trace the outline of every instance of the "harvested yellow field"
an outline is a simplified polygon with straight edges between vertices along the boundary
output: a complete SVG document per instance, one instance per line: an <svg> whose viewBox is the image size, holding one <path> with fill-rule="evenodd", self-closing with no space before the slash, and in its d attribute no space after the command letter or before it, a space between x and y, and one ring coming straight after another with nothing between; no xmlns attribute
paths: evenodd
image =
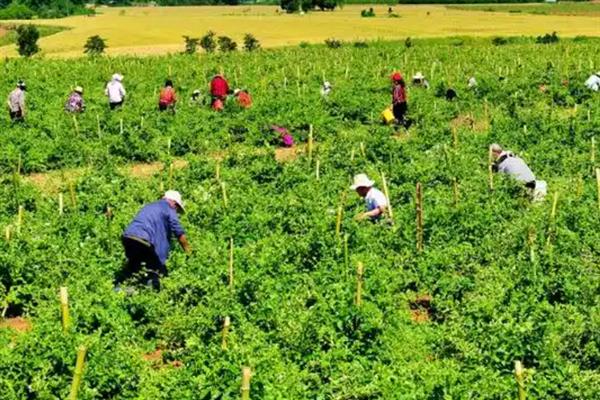
<svg viewBox="0 0 600 400"><path fill-rule="evenodd" d="M229 36L240 42L245 33L252 33L259 39L264 47L294 45L303 41L317 43L332 37L344 40L369 39L396 39L408 37L434 37L460 35L479 36L508 35L538 35L555 31L561 36L600 35L600 18L591 16L566 16L499 13L450 9L443 6L395 6L394 10L401 18L387 18L387 6L373 6L377 14L376 18L362 18L359 11L369 6L352 5L333 12L314 12L304 15L288 15L278 12L276 6L252 6L113 8L99 9L100 14L94 17L79 16L56 20L38 20L35 24L64 26L72 29L39 40L43 54L55 57L80 56L87 37L97 34L108 40L108 54L156 54L182 51L183 45L182 35L198 37L210 30ZM0 57L15 55L14 46L0 47Z"/></svg>

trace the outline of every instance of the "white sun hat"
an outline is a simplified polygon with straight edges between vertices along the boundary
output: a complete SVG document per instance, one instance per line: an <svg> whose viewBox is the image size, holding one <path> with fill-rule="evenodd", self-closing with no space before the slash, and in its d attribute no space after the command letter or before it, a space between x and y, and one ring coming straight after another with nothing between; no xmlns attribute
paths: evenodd
<svg viewBox="0 0 600 400"><path fill-rule="evenodd" d="M425 78L425 77L422 73L421 71L417 72L413 77L413 79L420 80Z"/></svg>
<svg viewBox="0 0 600 400"><path fill-rule="evenodd" d="M114 81L122 82L121 81L123 80L123 76L121 74L115 73L117 74L113 74L112 79Z"/></svg>
<svg viewBox="0 0 600 400"><path fill-rule="evenodd" d="M360 187L371 187L374 185L374 181L370 180L366 174L359 174L354 176L354 182L350 188L352 189L350 190L355 190Z"/></svg>
<svg viewBox="0 0 600 400"><path fill-rule="evenodd" d="M331 88L331 83L329 81L325 81L323 85L325 88Z"/></svg>
<svg viewBox="0 0 600 400"><path fill-rule="evenodd" d="M233 93L236 97L241 91L239 88L236 88Z"/></svg>
<svg viewBox="0 0 600 400"><path fill-rule="evenodd" d="M163 197L165 199L174 201L181 209L181 210L185 212L185 210L181 195L178 191L171 190L167 190L169 191L166 191Z"/></svg>
<svg viewBox="0 0 600 400"><path fill-rule="evenodd" d="M74 89L75 92L79 93L83 93L83 88L80 86L76 86Z"/></svg>

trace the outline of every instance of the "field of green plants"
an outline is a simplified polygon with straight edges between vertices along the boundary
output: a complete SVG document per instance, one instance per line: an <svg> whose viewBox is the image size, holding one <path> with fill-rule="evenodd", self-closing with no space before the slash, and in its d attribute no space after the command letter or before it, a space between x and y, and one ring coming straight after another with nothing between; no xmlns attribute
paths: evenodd
<svg viewBox="0 0 600 400"><path fill-rule="evenodd" d="M600 40L564 40L552 45L535 44L533 39L514 39L499 47L486 40L458 38L443 40L369 44L367 48L347 44L338 49L315 46L245 53L149 58L106 58L74 60L4 60L0 85L8 93L17 79L27 80L30 112L24 125L11 125L6 114L1 116L0 257L0 308L6 320L0 323L0 391L2 399L60 399L70 394L78 346L88 348L78 399L239 399L243 367L251 368L250 399L510 399L519 396L513 362L523 362L525 395L532 399L595 399L600 389L600 193L594 170L599 165L600 95L586 90L582 82L600 67ZM182 192L188 212L181 218L193 248L190 257L175 249L168 263L170 274L159 293L140 287L134 295L113 292L112 277L124 261L119 235L142 204L158 199L169 186ZM517 183L497 175L489 188L488 145L495 141L520 154L550 187L545 203L532 204ZM409 89L409 115L415 122L408 132L381 125L379 113L390 103L389 74L398 68L408 76L422 70L431 84L431 90ZM244 111L229 103L223 114L188 104L187 98L196 87L205 91L212 73L222 67L234 86L246 88L254 95L254 108ZM354 221L365 204L348 188L353 174L366 172L382 187L385 174L393 208L393 224ZM300 156L281 162L276 159L276 141L265 128L272 124L286 125L295 136ZM109 112L102 89L113 72L123 73L129 96L123 110ZM167 166L179 158L189 162L185 169L166 168L149 178L132 177L118 167L129 162L161 161ZM156 113L158 88L171 75L182 99L175 115ZM75 119L62 111L69 88L83 85L89 109ZM26 174L60 169L66 171L58 188L36 186ZM417 252L415 190L417 182L423 187L424 249ZM69 287L70 325L63 332L59 294L59 287ZM333 94L324 101L318 91L324 78L333 83ZM458 100L448 103L441 95L449 85L458 91ZM16 316L28 322L20 332L7 326ZM475 75L480 86L469 91L466 79ZM68 174L75 167L89 167L82 175ZM231 321L224 345L224 320ZM357 302L358 282L362 288L361 302Z"/></svg>

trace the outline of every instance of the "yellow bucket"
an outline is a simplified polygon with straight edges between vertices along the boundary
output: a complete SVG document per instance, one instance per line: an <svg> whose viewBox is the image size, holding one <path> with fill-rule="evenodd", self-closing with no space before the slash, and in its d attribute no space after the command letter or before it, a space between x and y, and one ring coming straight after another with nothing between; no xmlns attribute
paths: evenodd
<svg viewBox="0 0 600 400"><path fill-rule="evenodd" d="M395 118L393 112L391 108L386 108L381 114L383 121L387 124L389 124L393 122Z"/></svg>

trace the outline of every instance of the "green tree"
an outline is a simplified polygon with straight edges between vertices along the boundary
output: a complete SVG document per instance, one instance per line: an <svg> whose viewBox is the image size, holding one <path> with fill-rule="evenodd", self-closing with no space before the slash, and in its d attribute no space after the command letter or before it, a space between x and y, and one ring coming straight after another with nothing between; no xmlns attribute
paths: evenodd
<svg viewBox="0 0 600 400"><path fill-rule="evenodd" d="M217 47L217 44L215 38L216 33L212 31L208 31L200 40L200 45L207 53L211 53L215 51Z"/></svg>
<svg viewBox="0 0 600 400"><path fill-rule="evenodd" d="M39 32L36 26L32 25L21 25L16 28L17 36L17 43L18 51L20 55L26 57L30 57L39 52L40 48L37 44L37 42L40 36Z"/></svg>
<svg viewBox="0 0 600 400"><path fill-rule="evenodd" d="M218 37L218 42L219 50L222 52L226 52L235 51L237 48L237 43L230 38L230 37L225 36L222 36Z"/></svg>
<svg viewBox="0 0 600 400"><path fill-rule="evenodd" d="M197 51L198 44L202 41L198 38L193 38L189 36L185 35L184 37L183 35L185 42L185 47L184 54L195 54Z"/></svg>
<svg viewBox="0 0 600 400"><path fill-rule="evenodd" d="M106 40L102 38L98 35L95 35L88 38L84 46L84 53L90 56L98 56L104 53L104 52L107 47Z"/></svg>
<svg viewBox="0 0 600 400"><path fill-rule="evenodd" d="M244 36L244 49L249 52L254 51L260 49L261 46L259 40L253 35L249 33Z"/></svg>

